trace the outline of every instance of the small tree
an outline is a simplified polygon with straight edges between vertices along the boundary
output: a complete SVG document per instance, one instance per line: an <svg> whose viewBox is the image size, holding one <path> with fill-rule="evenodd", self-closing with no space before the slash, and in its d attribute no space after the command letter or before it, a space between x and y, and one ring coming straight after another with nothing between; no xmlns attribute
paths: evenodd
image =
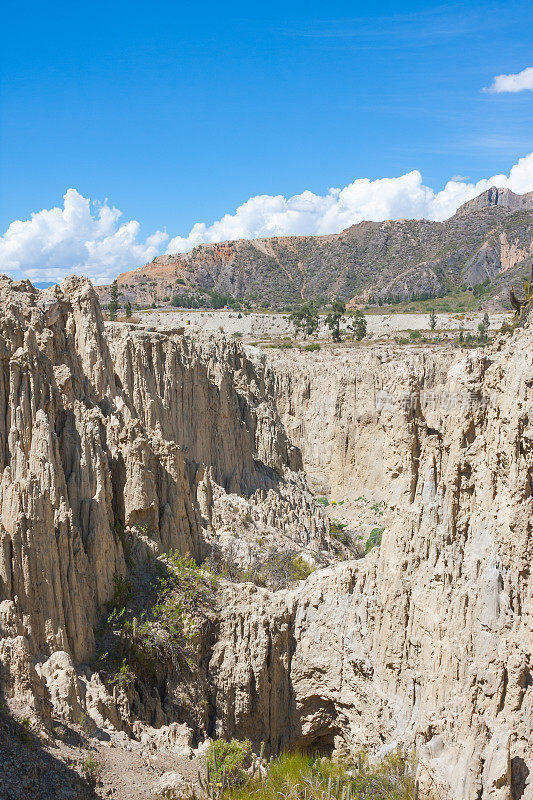
<svg viewBox="0 0 533 800"><path fill-rule="evenodd" d="M359 342L366 336L367 328L367 321L362 311L359 308L354 314L351 322L349 326L354 332L356 338Z"/></svg>
<svg viewBox="0 0 533 800"><path fill-rule="evenodd" d="M318 329L319 323L318 311L315 305L311 300L303 303L300 307L291 313L288 320L294 325L296 334L301 330L303 330L305 336L314 335Z"/></svg>
<svg viewBox="0 0 533 800"><path fill-rule="evenodd" d="M128 302L125 305L125 314L127 319L131 318L132 314L132 306L130 301L126 301Z"/></svg>
<svg viewBox="0 0 533 800"><path fill-rule="evenodd" d="M332 340L336 342L341 342L340 322L344 315L346 310L345 303L339 299L332 302L332 309L326 318L326 322L332 333Z"/></svg>
<svg viewBox="0 0 533 800"><path fill-rule="evenodd" d="M119 307L118 296L119 296L118 285L116 280L114 280L111 285L110 298L109 311L110 319L115 321Z"/></svg>
<svg viewBox="0 0 533 800"><path fill-rule="evenodd" d="M478 324L479 340L482 342L488 342L488 330L490 325L490 321L487 312L484 313L483 320Z"/></svg>
<svg viewBox="0 0 533 800"><path fill-rule="evenodd" d="M430 324L430 328L432 331L436 328L437 319L434 307L431 311L429 318Z"/></svg>

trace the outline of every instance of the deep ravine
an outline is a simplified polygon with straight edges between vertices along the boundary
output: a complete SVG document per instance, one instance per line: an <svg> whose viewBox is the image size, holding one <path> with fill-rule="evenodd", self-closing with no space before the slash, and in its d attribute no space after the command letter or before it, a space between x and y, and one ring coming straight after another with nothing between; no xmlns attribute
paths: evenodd
<svg viewBox="0 0 533 800"><path fill-rule="evenodd" d="M420 786L447 798L533 798L531 765L533 733L531 552L533 439L533 357L531 321L485 351L381 346L265 355L218 334L103 323L95 293L87 280L72 278L45 293L3 278L0 286L1 400L0 656L2 693L11 717L29 716L52 742L57 726L87 724L99 740L143 757L163 758L158 768L185 770L206 736L247 737L273 754L289 746L329 752L363 746L375 753L399 745L418 750ZM278 591L220 577L202 614L196 658L190 665L164 660L124 683L111 681L98 645L106 609L117 605L117 589L127 589L125 605L149 601L153 573L165 552L233 562L244 572L274 550L314 569L308 578ZM317 502L316 494L341 502L348 531L381 526L380 544L363 557L349 558L331 533L332 509ZM131 785L124 796L143 797Z"/></svg>

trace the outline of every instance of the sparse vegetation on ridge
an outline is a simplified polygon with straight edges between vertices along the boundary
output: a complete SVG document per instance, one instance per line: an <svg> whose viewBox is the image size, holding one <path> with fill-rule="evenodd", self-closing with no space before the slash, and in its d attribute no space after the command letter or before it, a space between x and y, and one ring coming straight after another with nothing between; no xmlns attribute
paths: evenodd
<svg viewBox="0 0 533 800"><path fill-rule="evenodd" d="M336 297L345 303L354 298L367 304L367 308L430 313L480 310L489 302L494 307L509 307L508 290L512 280L528 279L529 263L517 255L516 262L504 271L487 276L486 264L500 259L502 235L520 253L529 251L533 221L533 211L484 206L464 213L459 213L444 222L431 222L416 220L363 223L351 227L335 238L318 236L280 237L270 240L270 253L266 253L244 240L229 243L231 252L222 273L227 281L229 271L241 296L256 308L269 308L293 312L303 302L313 301L317 308L327 305L331 297L330 287L335 286ZM187 257L187 271L194 277L196 265L201 265L201 279L190 277L186 292L177 293L178 297L193 295L198 298L208 290L226 291L227 283L220 284L220 253L215 245L192 250ZM169 280L173 291L182 279L175 279L176 256L159 256L153 263L160 298L168 294ZM152 264L128 275L128 299L146 305L152 302L148 277ZM109 301L109 286L98 290L105 304ZM168 276L163 272L168 263Z"/></svg>

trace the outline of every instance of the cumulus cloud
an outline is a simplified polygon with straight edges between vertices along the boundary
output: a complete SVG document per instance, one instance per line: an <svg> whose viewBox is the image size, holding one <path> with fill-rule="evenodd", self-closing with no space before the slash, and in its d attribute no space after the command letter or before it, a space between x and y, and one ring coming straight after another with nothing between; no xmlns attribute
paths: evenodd
<svg viewBox="0 0 533 800"><path fill-rule="evenodd" d="M134 220L123 223L118 222L123 212L106 204L94 204L71 187L65 194L63 207L42 210L31 215L30 219L13 221L0 239L0 269L14 277L28 277L33 280L59 280L74 272L88 276L97 283L108 283L120 270L142 265L156 256L168 238L168 234L157 231L143 242L139 240L140 224Z"/></svg>
<svg viewBox="0 0 533 800"><path fill-rule="evenodd" d="M512 74L502 74L495 77L492 85L486 91L493 93L515 93L527 90L533 90L533 67L528 67L518 73Z"/></svg>
<svg viewBox="0 0 533 800"><path fill-rule="evenodd" d="M523 158L511 168L509 175L496 175L475 183L453 179L438 193L423 184L420 172L414 171L399 177L374 180L360 178L343 188L332 188L323 196L307 191L292 197L261 195L250 198L231 214L227 214L209 226L203 222L196 223L186 237L178 236L169 241L167 253L186 252L198 244L224 241L230 239L267 237L281 235L303 235L336 233L353 224L364 220L377 221L402 218L423 218L442 221L453 215L459 206L492 186L507 187L518 193L533 190L533 152Z"/></svg>
<svg viewBox="0 0 533 800"><path fill-rule="evenodd" d="M169 241L166 233L157 231L143 241L139 238L140 225L136 220L120 223L121 211L106 204L95 204L71 188L65 194L63 208L46 209L33 214L29 220L13 222L0 240L0 270L16 277L28 277L32 280L59 280L72 272L87 275L97 283L107 283L121 271L142 265L157 256L167 243L167 253L184 253L199 244L243 238L255 238L282 235L310 235L336 233L362 220L378 221L402 218L423 218L442 221L453 215L459 206L492 186L507 187L519 194L533 190L533 152L518 161L507 175L496 175L473 183L456 175L438 192L423 184L420 172L414 171L398 177L373 180L361 178L342 188L331 188L322 196L309 191L287 198L282 195L258 195L250 198L236 209L211 224L197 222L186 236L177 236Z"/></svg>

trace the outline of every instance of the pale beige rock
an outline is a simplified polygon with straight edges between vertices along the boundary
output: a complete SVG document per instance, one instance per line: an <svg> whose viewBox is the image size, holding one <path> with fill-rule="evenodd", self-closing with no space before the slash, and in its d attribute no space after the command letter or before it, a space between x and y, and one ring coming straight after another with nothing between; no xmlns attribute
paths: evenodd
<svg viewBox="0 0 533 800"><path fill-rule="evenodd" d="M319 467L333 486L342 487L346 472L352 476L354 491L363 485L394 510L394 521L383 534L382 546L360 561L313 574L297 591L272 595L262 590L229 588L225 614L211 664L217 687L219 732L265 739L272 751L288 745L320 746L326 749L398 743L418 746L425 786L437 786L440 795L467 800L510 797L533 798L531 771L533 732L532 695L533 607L530 574L533 512L532 487L533 452L529 433L533 406L533 339L531 323L491 351L436 355L426 372L425 357L407 352L405 360L382 362L390 384L398 389L385 404L369 413L369 400L383 384L375 368L366 374L366 386L358 401L346 402L350 363L345 364L336 383L327 362L323 382L317 365L314 382L291 361L284 372L281 355L277 359L280 411L289 424L298 409L304 421L298 441L312 466ZM315 433L319 443L332 416L340 429L327 461L311 444ZM361 366L354 355L354 375L365 374L362 367L383 354L364 353ZM368 443L373 441L379 455L370 471ZM399 400L407 388L414 401L403 407Z"/></svg>
<svg viewBox="0 0 533 800"><path fill-rule="evenodd" d="M39 666L39 672L45 680L53 710L55 714L71 721L78 722L82 713L79 701L80 690L77 676L70 655L63 651L55 651L49 658Z"/></svg>
<svg viewBox="0 0 533 800"><path fill-rule="evenodd" d="M94 655L94 629L114 591L114 577L126 575L125 543L134 568L143 569L159 552L175 550L201 557L209 547L207 532L215 493L220 498L229 490L246 494L257 532L281 519L283 534L308 547L318 546L326 534L326 522L305 487L305 481L292 472L301 465L299 452L289 443L278 417L272 393L274 376L265 359L253 364L238 345L216 335L201 337L149 332L130 326L110 326L106 335L98 302L89 281L75 277L43 293L26 282L16 283L2 277L0 289L0 600L9 603L0 621L3 692L29 702L45 717L49 709L74 721L85 710L99 726L132 729L131 698L105 688L95 672L80 667ZM156 693L137 702L154 725L173 723L167 718Z"/></svg>
<svg viewBox="0 0 533 800"><path fill-rule="evenodd" d="M39 294L26 282L0 281L0 654L3 694L50 721L50 712L72 718L82 709L98 727L145 739L127 747L188 747L214 734L265 741L269 754L291 745L341 751L363 745L376 754L399 744L419 750L421 785L438 788L439 797L466 800L533 799L533 603L530 570L532 559L533 355L531 323L482 353L371 347L337 355L323 353L266 358L216 334L148 332L126 325L104 325L89 283L73 277L58 288ZM258 536L304 553L328 551L326 520L307 492L297 445L314 478L336 493L365 492L386 502L388 513L382 544L363 559L321 569L291 591L270 592L249 584L221 583L218 604L201 628L199 659L189 676L162 664L163 691L110 688L86 663L94 653L93 629L113 591L113 576L127 573L123 541L136 569L143 570L160 552L171 549L203 556L211 545L238 538L249 558Z"/></svg>

